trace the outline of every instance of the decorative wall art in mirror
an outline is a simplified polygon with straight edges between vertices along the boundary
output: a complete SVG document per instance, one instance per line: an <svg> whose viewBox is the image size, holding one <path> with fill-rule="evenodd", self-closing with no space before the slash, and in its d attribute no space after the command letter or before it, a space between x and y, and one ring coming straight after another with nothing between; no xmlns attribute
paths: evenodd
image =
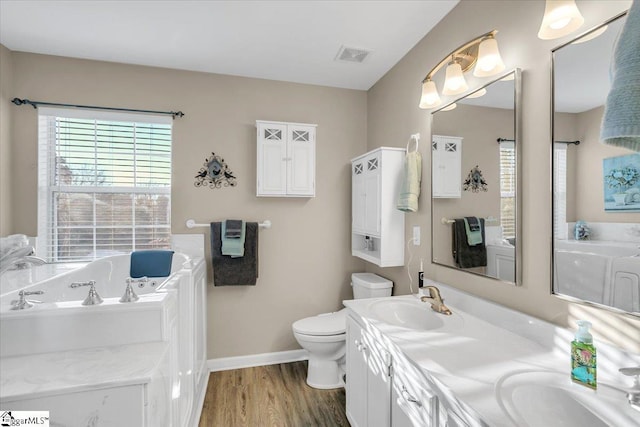
<svg viewBox="0 0 640 427"><path fill-rule="evenodd" d="M225 162L224 159L212 152L210 156L205 161L203 165L195 177L197 181L193 182L196 187L207 186L210 188L233 187L237 185L236 178Z"/></svg>
<svg viewBox="0 0 640 427"><path fill-rule="evenodd" d="M518 184L520 171L518 165L520 147L519 128L521 71L516 69L472 93L433 113L432 120L432 261L437 264L516 284L520 283L521 247L520 216Z"/></svg>
<svg viewBox="0 0 640 427"><path fill-rule="evenodd" d="M610 86L610 69L615 43L627 17L624 13L578 38L553 50L553 154L552 158L553 180L553 239L552 243L553 275L553 293L567 298L596 304L640 315L640 212L640 154L629 149L602 144L600 140L601 125L605 102Z"/></svg>

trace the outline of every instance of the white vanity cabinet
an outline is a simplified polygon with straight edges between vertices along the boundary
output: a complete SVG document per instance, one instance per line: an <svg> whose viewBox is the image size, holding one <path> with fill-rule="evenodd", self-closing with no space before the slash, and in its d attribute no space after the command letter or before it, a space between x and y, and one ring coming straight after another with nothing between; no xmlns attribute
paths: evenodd
<svg viewBox="0 0 640 427"><path fill-rule="evenodd" d="M390 410L389 403L391 388L390 368L391 358L390 353L372 339L371 335L351 316L347 316L347 340L346 361L347 365L346 392L346 411L347 417L352 427L388 427L390 423Z"/></svg>
<svg viewBox="0 0 640 427"><path fill-rule="evenodd" d="M256 121L257 135L257 196L278 197L315 197L315 151L316 129L318 125L280 122Z"/></svg>
<svg viewBox="0 0 640 427"><path fill-rule="evenodd" d="M462 176L461 164L462 154L462 137L433 135L432 142L432 194L434 198L461 198Z"/></svg>
<svg viewBox="0 0 640 427"><path fill-rule="evenodd" d="M400 266L404 265L404 213L396 208L401 181L405 149L382 147L355 158L351 162L352 184L352 255L364 259L381 267Z"/></svg>

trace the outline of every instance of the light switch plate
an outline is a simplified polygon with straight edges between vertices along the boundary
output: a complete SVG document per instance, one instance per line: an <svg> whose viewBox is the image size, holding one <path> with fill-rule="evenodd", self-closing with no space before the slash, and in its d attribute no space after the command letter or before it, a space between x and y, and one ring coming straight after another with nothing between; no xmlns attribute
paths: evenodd
<svg viewBox="0 0 640 427"><path fill-rule="evenodd" d="M420 237L421 231L420 226L413 226L413 242L415 246L419 246L420 244Z"/></svg>

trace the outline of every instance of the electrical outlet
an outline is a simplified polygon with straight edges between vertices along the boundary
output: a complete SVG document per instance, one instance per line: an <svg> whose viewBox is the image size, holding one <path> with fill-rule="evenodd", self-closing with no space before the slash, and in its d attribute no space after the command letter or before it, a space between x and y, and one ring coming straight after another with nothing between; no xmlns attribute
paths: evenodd
<svg viewBox="0 0 640 427"><path fill-rule="evenodd" d="M421 235L420 237L421 231L420 226L413 226L413 242L415 246L419 246L421 244L420 243Z"/></svg>

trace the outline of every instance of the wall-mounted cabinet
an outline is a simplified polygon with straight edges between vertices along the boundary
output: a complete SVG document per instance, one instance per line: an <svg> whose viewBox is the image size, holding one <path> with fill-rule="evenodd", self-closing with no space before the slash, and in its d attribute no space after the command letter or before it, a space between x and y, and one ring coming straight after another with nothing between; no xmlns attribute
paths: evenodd
<svg viewBox="0 0 640 427"><path fill-rule="evenodd" d="M306 124L279 122L257 121L257 196L276 197L315 197L315 152L316 130L317 124Z"/></svg>
<svg viewBox="0 0 640 427"><path fill-rule="evenodd" d="M461 166L462 152L462 137L433 135L432 142L432 196L435 198L461 198L462 176Z"/></svg>
<svg viewBox="0 0 640 427"><path fill-rule="evenodd" d="M382 267L399 266L404 265L404 213L396 208L405 153L405 149L381 147L351 160L352 186L352 255L359 257Z"/></svg>

